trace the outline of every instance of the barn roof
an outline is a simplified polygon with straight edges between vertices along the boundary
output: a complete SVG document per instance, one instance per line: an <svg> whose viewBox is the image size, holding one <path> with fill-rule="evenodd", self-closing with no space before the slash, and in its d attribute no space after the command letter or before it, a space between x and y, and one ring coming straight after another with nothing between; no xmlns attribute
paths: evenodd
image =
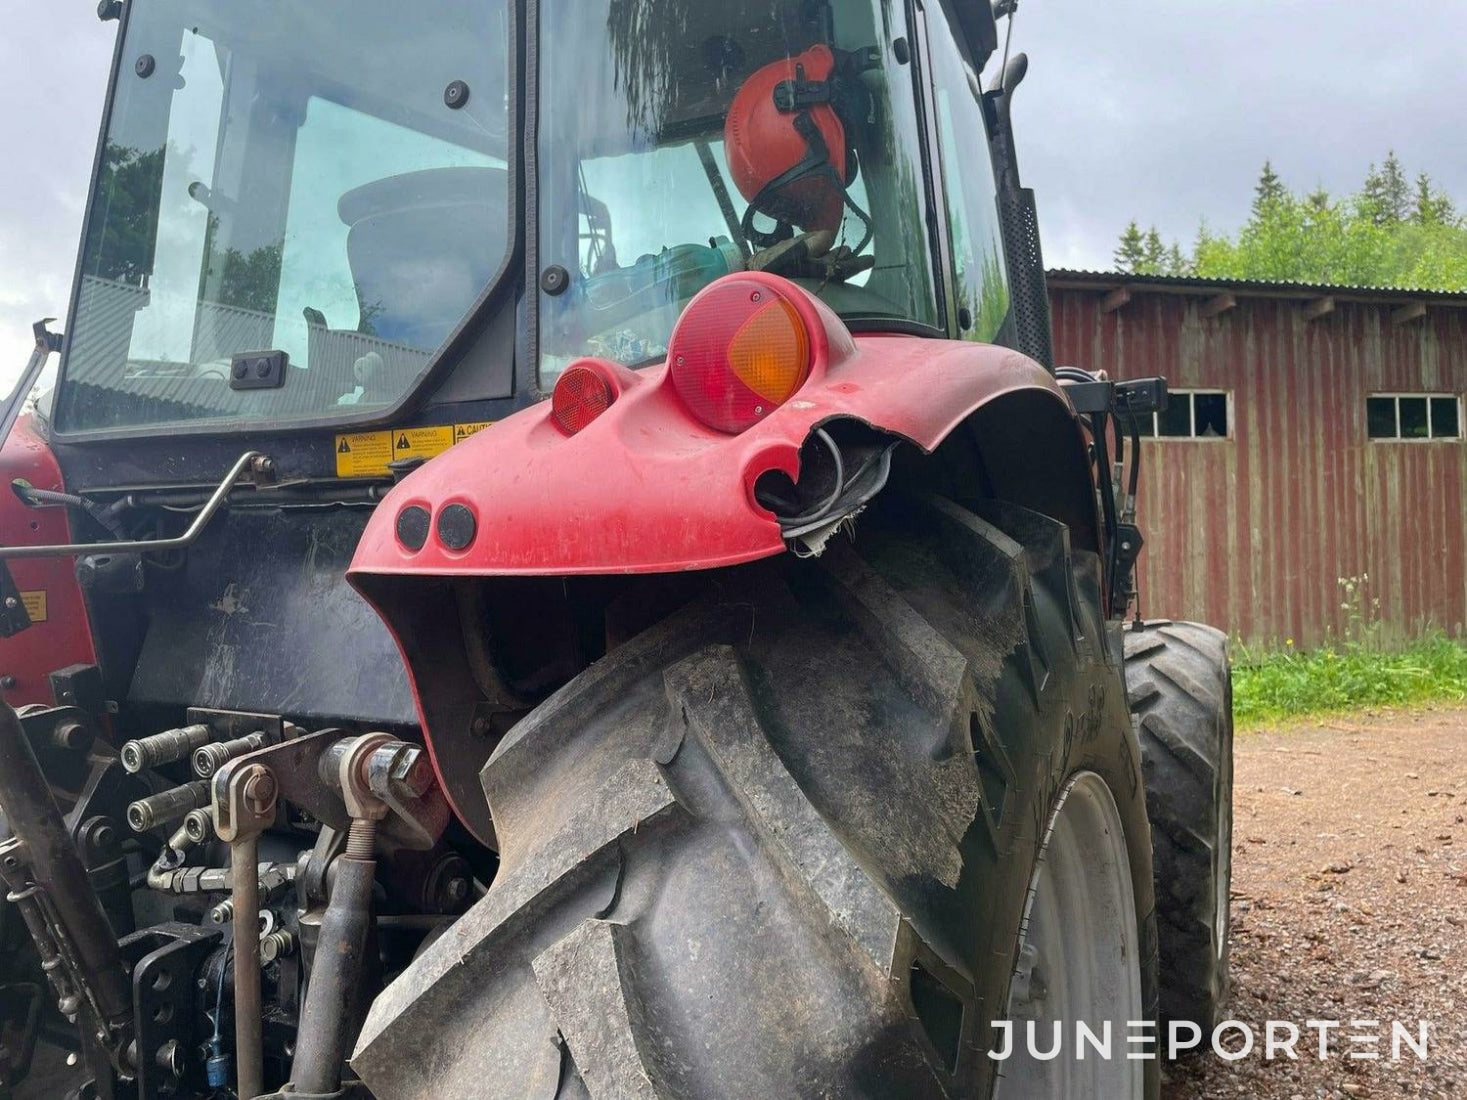
<svg viewBox="0 0 1467 1100"><path fill-rule="evenodd" d="M1301 302L1320 301L1350 301L1402 307L1429 304L1467 309L1467 291L1446 291L1423 288L1386 287L1367 287L1282 281L1185 277L1052 268L1047 274L1049 287L1059 290L1087 290L1128 295L1132 292L1168 293L1218 298L1222 297L1287 299Z"/></svg>

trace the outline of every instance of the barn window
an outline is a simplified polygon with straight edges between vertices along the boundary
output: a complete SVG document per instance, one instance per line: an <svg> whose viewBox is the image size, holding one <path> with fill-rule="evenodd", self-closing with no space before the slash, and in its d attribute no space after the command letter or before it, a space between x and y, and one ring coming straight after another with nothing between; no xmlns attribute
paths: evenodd
<svg viewBox="0 0 1467 1100"><path fill-rule="evenodd" d="M1369 438L1377 440L1456 440L1462 438L1460 407L1460 398L1455 395L1429 394L1380 394L1367 397L1367 432Z"/></svg>
<svg viewBox="0 0 1467 1100"><path fill-rule="evenodd" d="M1160 413L1143 415L1138 421L1139 434L1146 438L1227 439L1230 433L1231 395L1225 391L1171 390L1168 396L1168 407Z"/></svg>

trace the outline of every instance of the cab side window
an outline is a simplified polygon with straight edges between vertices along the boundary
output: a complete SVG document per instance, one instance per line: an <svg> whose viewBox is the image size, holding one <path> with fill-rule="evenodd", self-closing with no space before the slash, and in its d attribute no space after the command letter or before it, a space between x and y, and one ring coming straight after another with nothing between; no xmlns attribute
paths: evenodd
<svg viewBox="0 0 1467 1100"><path fill-rule="evenodd" d="M997 188L982 106L980 80L958 47L940 5L929 6L929 38L940 151L954 261L955 294L962 337L990 343L998 335L1011 306L997 203Z"/></svg>

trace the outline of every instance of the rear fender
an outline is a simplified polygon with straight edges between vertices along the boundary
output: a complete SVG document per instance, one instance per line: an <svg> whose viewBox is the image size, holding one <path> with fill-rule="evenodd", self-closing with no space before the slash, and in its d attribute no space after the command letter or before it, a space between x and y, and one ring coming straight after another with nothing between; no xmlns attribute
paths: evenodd
<svg viewBox="0 0 1467 1100"><path fill-rule="evenodd" d="M852 335L837 317L812 296L776 276L745 273L736 277L769 283L795 302L811 334L813 365L809 379L793 398L741 435L729 435L707 428L689 413L673 387L666 364L635 371L601 361L619 391L613 406L578 434L567 438L551 420L548 402L533 406L472 437L415 471L390 493L367 526L350 570L354 579L366 575L509 576L659 573L729 566L781 553L786 547L777 518L754 499L758 478L774 470L798 479L801 448L816 427L836 419L855 420L931 453L964 425L992 479L1012 485L1003 495L1022 503L1052 493L1061 499L1050 511L1071 523L1081 545L1093 542L1095 523L1081 428L1062 389L1042 367L1016 351L989 345L897 335ZM438 536L437 519L451 505L461 505L473 516L474 539L462 550L449 549ZM413 550L397 538L396 518L414 504L430 512L435 522L425 545ZM1000 402L1010 412L997 416L982 411Z"/></svg>
<svg viewBox="0 0 1467 1100"><path fill-rule="evenodd" d="M995 496L1043 511L1070 524L1073 546L1094 549L1098 527L1085 438L1064 391L1040 365L1011 349L965 342L876 334L854 337L834 314L805 292L771 275L737 276L769 283L794 301L812 337L811 376L794 397L743 434L729 435L706 428L689 413L673 387L665 364L637 371L602 362L618 394L608 411L569 438L553 424L546 401L467 439L406 477L374 512L359 543L348 577L386 621L400 646L434 766L460 819L487 845L496 841L476 775L498 739L494 715L516 709L500 698L495 673L463 605L470 578L565 578L709 570L778 555L787 548L778 519L754 499L755 483L772 470L799 479L801 449L817 427L852 420L910 444L914 458L892 476L961 498ZM461 551L448 548L438 534L438 519L455 504L473 518L473 539ZM433 519L425 544L415 551L397 537L398 516L415 505ZM516 631L534 631L539 617L522 613L502 636L512 650Z"/></svg>

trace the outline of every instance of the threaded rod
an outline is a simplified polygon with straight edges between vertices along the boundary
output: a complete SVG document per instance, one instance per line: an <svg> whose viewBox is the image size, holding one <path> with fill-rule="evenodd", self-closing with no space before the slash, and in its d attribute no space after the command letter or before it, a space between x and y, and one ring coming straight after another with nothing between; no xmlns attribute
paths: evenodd
<svg viewBox="0 0 1467 1100"><path fill-rule="evenodd" d="M344 852L345 858L370 861L374 858L375 835L377 824L374 819L353 819L350 825L346 847Z"/></svg>

